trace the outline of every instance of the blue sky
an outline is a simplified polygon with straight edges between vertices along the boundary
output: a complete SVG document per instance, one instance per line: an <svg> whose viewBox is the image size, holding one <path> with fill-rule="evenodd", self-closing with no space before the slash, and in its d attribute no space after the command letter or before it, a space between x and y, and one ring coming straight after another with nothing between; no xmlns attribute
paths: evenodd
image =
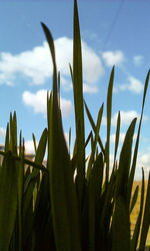
<svg viewBox="0 0 150 251"><path fill-rule="evenodd" d="M33 131L38 142L43 129L47 126L46 121L46 91L51 89L52 83L52 65L50 56L44 34L41 27L40 22L44 22L50 29L53 35L55 42L57 62L61 75L61 103L63 118L64 130L67 138L70 126L72 129L72 134L73 140L75 135L74 124L73 96L68 64L72 62L73 13L73 0L16 1L5 1L0 0L0 5L0 112L0 143L4 144L4 138L6 125L9 120L9 114L15 110L17 112L18 126L18 133L21 128L26 142L26 147L27 151L33 151L33 147L31 143ZM101 137L105 143L106 128L105 117L107 89L111 68L115 63L115 78L113 96L112 124L111 137L111 154L113 154L114 140L114 135L116 128L116 114L121 110L121 133L120 148L127 128L131 120L135 117L139 117L141 110L143 90L146 75L150 67L150 18L149 14L150 2L145 0L114 0L78 0L79 13L83 52L83 67L84 89L84 97L92 114L95 121L96 121L98 111L102 103L105 102L104 116L101 129ZM141 172L140 168L143 164L147 171L150 166L150 101L149 89L146 101L143 124L142 128L137 171L137 179ZM86 136L90 129L89 123L86 118Z"/></svg>

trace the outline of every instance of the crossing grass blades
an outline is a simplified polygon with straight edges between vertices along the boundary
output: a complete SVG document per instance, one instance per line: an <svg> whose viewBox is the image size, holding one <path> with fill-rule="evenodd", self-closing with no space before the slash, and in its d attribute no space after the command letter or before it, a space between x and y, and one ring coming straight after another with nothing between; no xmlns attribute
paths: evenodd
<svg viewBox="0 0 150 251"><path fill-rule="evenodd" d="M70 65L70 70L73 86L75 118L76 136L73 152L71 156L65 141L61 115L59 95L60 84L60 80L56 64L54 42L51 34L46 25L42 23L42 27L46 36L51 54L53 65L53 84L52 91L47 93L47 125L42 134L38 146L36 146L36 141L33 133L33 140L35 148L35 157L34 161L26 160L24 154L24 142L21 132L19 142L17 142L17 124L16 113L10 115L10 120L7 126L4 152L0 152L3 157L2 165L0 168L0 251L110 251L133 251L137 250L144 251L146 246L146 241L150 220L150 176L148 182L145 203L144 202L145 181L144 176L144 172L142 169L142 184L139 213L133 234L131 236L130 219L131 213L136 203L139 188L137 186L132 196L132 190L136 165L142 120L146 94L148 86L150 72L148 72L145 83L140 121L134 150L132 145L135 128L137 122L135 117L129 126L120 153L119 161L117 161L117 154L119 141L121 120L119 112L117 122L113 169L110 171L110 137L111 121L112 95L114 76L114 66L112 70L108 87L107 102L107 132L105 146L103 143L99 134L103 112L103 103L99 110L96 124L94 121L86 103L83 98L82 61L81 43L77 3L75 0L74 5L73 62L73 69ZM86 140L85 133L84 111L85 110L92 128ZM86 148L89 143L91 143L91 151L89 159L87 164L85 152ZM47 167L42 166L45 153L47 146Z"/></svg>

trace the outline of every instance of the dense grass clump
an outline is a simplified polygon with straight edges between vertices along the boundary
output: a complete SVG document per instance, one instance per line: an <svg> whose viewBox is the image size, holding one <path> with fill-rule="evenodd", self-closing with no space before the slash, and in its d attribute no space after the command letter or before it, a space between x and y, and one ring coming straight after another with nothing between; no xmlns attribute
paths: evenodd
<svg viewBox="0 0 150 251"><path fill-rule="evenodd" d="M18 145L17 138L17 124L16 113L10 116L10 122L8 123L5 144L5 151L0 153L4 156L0 172L0 251L95 251L134 251L138 248L142 251L145 249L148 230L150 222L150 177L147 186L147 192L145 192L144 185L144 171L142 171L142 183L138 214L134 228L131 233L131 226L130 217L138 196L139 189L138 185L133 191L133 184L137 158L140 133L145 100L149 79L150 72L148 72L145 83L142 108L137 137L134 150L132 145L136 121L136 117L130 124L125 137L120 154L119 160L116 159L118 148L121 118L119 112L117 122L115 146L113 169L110 171L110 139L112 95L114 76L114 66L112 70L108 87L107 102L107 132L105 146L103 143L99 134L103 112L103 104L99 110L96 124L94 121L86 103L83 98L82 65L82 58L80 32L77 5L76 0L74 2L74 27L73 50L73 70L70 65L71 76L73 85L74 103L75 114L76 136L73 153L70 155L65 139L62 123L59 96L59 89L60 81L55 58L55 50L52 36L46 25L41 23L48 42L53 62L53 87L51 93L47 95L47 125L42 134L37 148L34 134L33 139L35 147L35 157L34 161L27 160L24 155L24 141L20 132L20 139ZM91 131L86 139L85 137L84 118L84 107L91 125ZM86 163L85 151L89 141L91 144L91 152L88 162ZM46 168L42 165L45 153L47 146L47 163ZM145 205L144 202L144 193L145 195Z"/></svg>

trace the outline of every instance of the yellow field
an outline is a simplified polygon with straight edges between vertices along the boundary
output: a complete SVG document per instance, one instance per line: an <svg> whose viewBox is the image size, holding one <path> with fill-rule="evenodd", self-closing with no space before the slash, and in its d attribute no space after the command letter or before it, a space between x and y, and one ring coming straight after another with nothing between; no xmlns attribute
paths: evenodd
<svg viewBox="0 0 150 251"><path fill-rule="evenodd" d="M139 191L137 201L135 207L132 212L131 215L131 231L133 231L135 226L136 222L140 207L140 202L141 188L142 182L140 181L135 181L133 187L133 192L134 192L137 185L139 185ZM147 239L147 245L150 245L150 228L149 231ZM145 181L145 193L146 195L147 187L147 181Z"/></svg>

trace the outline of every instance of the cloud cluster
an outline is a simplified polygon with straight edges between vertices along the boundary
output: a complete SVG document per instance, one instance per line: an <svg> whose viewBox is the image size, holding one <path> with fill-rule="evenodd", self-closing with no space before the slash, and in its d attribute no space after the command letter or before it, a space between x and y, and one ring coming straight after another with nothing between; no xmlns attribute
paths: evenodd
<svg viewBox="0 0 150 251"><path fill-rule="evenodd" d="M40 46L35 47L31 50L22 52L16 55L6 52L0 53L0 84L13 85L15 80L18 73L24 75L28 79L29 79L32 84L39 85L44 84L47 79L52 76L53 67L47 42L42 42L44 43ZM99 78L103 73L104 71L100 58L86 43L82 41L83 66L83 76L85 81L90 84L97 82ZM72 66L73 56L73 40L66 37L62 37L54 40L56 51L56 57L58 69L64 77L70 77L69 62Z"/></svg>
<svg viewBox="0 0 150 251"><path fill-rule="evenodd" d="M44 113L42 114L46 115L47 105L47 90L43 89L36 92L37 93L32 93L28 91L24 91L23 95L22 96L23 101L25 105L32 107L35 113ZM60 98L60 105L63 117L66 117L70 115L72 111L72 105L71 101L63 98Z"/></svg>
<svg viewBox="0 0 150 251"><path fill-rule="evenodd" d="M105 62L106 65L110 67L114 66L112 65L120 66L125 60L125 58L123 52L119 50L115 51L107 51L102 53L102 57Z"/></svg>

